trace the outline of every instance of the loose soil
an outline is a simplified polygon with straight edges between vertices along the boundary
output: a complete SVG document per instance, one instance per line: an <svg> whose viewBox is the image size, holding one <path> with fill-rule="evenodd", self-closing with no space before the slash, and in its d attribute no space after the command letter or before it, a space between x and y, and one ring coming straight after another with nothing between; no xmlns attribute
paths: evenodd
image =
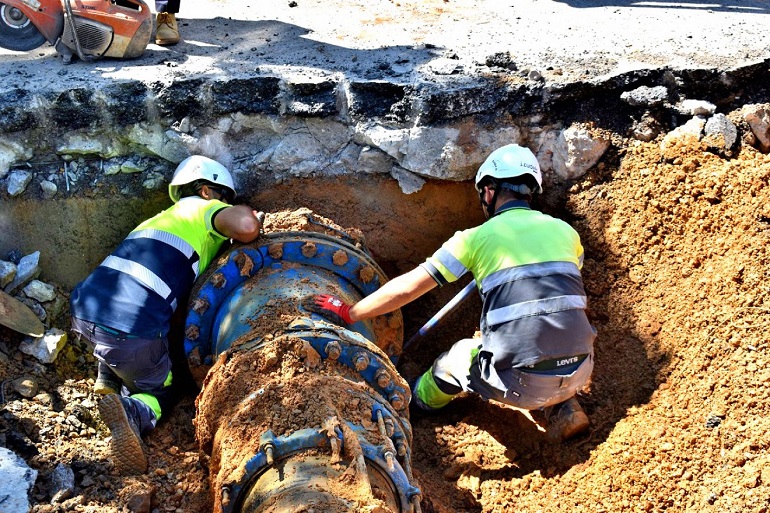
<svg viewBox="0 0 770 513"><path fill-rule="evenodd" d="M746 146L732 159L717 157L696 144L682 147L673 162L662 158L658 143L629 142L615 158L610 158L574 185L563 201L552 201L541 208L572 223L581 235L587 253L584 271L592 321L598 331L593 382L578 396L593 424L589 435L559 445L548 440L537 412L531 414L469 396L458 399L437 416L414 418L414 472L422 487L425 512L600 512L641 511L765 513L770 509L770 439L770 372L767 337L770 248L770 158ZM209 463L195 444L195 398L190 394L147 439L150 472L138 477L118 477L108 459L107 431L99 419L92 388L95 365L86 348L73 340L53 365L44 366L17 351L21 336L4 329L1 333L0 376L5 404L0 424L4 445L19 453L40 474L31 495L34 512L75 511L109 513L142 509L127 504L152 496L152 508L158 511L195 512L210 510ZM399 365L407 378L426 368L437 354L476 329L479 307L475 297L447 316L445 324L408 349ZM403 309L407 337L459 290L460 284L438 290ZM53 506L50 473L59 462L72 466L76 477L75 496ZM7 381L34 374L42 391L32 399L21 398ZM368 246L377 247L377 233L363 229ZM416 245L408 250L425 256L436 248ZM409 230L409 213L393 211L402 217L405 232ZM435 202L442 202L438 183Z"/></svg>

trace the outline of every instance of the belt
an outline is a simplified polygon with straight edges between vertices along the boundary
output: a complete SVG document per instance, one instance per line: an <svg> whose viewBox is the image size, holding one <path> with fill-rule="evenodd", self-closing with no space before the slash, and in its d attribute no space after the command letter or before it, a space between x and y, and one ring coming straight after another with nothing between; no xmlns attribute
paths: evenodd
<svg viewBox="0 0 770 513"><path fill-rule="evenodd" d="M540 361L535 364L521 367L521 371L549 371L558 370L563 368L576 366L584 361L588 356L588 354L581 354L583 355L578 355Z"/></svg>

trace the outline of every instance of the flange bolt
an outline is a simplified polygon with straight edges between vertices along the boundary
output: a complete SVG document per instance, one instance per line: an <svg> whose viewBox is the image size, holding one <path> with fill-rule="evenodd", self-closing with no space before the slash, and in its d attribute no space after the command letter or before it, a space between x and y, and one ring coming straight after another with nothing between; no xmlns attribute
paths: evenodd
<svg viewBox="0 0 770 513"><path fill-rule="evenodd" d="M363 352L359 352L354 355L353 360L354 366L356 370L360 372L367 368L369 364L369 358L367 354Z"/></svg>
<svg viewBox="0 0 770 513"><path fill-rule="evenodd" d="M331 341L325 346L325 351L329 359L333 360L337 360L340 356L342 351L340 344L336 341Z"/></svg>

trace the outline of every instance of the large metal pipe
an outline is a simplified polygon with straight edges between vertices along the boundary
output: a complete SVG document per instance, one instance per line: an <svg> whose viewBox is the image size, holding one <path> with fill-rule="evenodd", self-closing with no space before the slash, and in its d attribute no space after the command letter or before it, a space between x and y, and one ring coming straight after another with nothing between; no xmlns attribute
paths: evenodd
<svg viewBox="0 0 770 513"><path fill-rule="evenodd" d="M301 308L301 298L326 291L353 303L377 289L387 278L362 246L339 237L313 232L278 232L261 237L253 244L234 247L212 264L193 290L186 325L185 350L211 365L196 403L196 439L209 458L210 482L214 495L215 511L251 513L298 511L367 511L418 512L420 495L411 472L411 426L408 419L409 387L393 366L403 343L403 324L400 312L341 328Z"/></svg>

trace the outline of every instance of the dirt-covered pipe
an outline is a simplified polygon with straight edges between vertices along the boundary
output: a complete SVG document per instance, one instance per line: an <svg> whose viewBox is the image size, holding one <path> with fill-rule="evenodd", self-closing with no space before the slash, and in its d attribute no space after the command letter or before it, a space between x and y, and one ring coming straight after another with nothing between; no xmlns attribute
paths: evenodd
<svg viewBox="0 0 770 513"><path fill-rule="evenodd" d="M326 291L354 303L386 282L386 276L360 244L325 233L307 232L279 232L266 235L250 245L235 247L212 264L193 292L186 324L186 353L210 366L197 401L196 436L201 448L208 456L215 511L253 513L314 510L329 512L356 511L408 512L419 511L419 491L411 473L411 428L408 418L409 388L393 366L403 343L403 325L400 312L347 327L337 326L300 307L301 298Z"/></svg>

